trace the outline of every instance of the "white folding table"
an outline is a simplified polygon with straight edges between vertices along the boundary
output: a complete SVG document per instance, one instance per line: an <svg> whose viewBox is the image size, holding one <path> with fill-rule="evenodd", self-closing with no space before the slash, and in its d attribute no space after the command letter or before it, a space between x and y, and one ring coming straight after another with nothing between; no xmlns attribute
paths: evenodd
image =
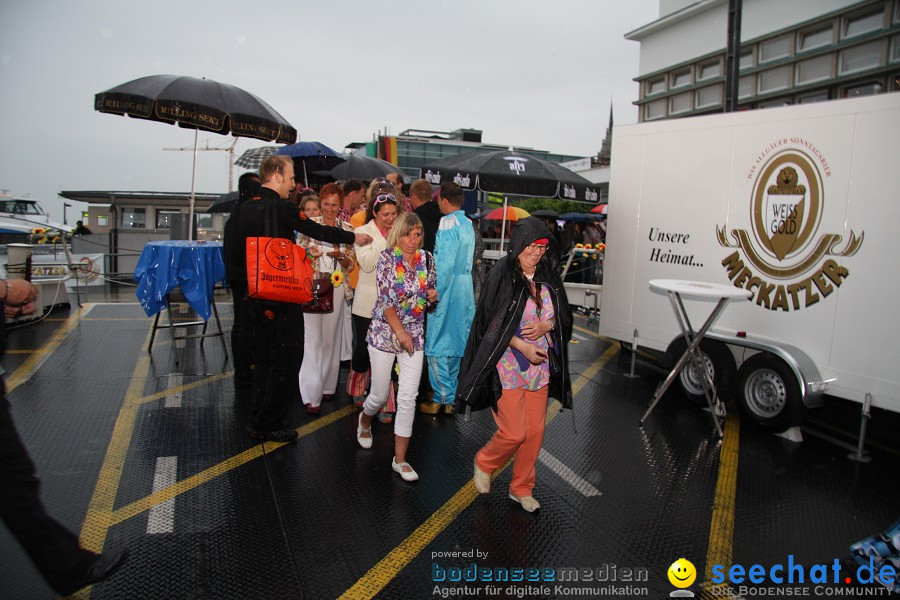
<svg viewBox="0 0 900 600"><path fill-rule="evenodd" d="M708 330L718 318L728 303L734 301L747 301L752 295L751 291L730 285L671 279L656 279L648 281L652 291L667 294L671 304L686 344L686 349L664 381L656 390L651 404L640 421L641 426L689 359L706 377L708 385L705 394L710 413L719 437L723 435L720 419L725 417L725 407L720 401L711 377L699 349L700 343ZM683 298L705 301L716 301L716 306L698 331L694 332L683 303Z"/></svg>

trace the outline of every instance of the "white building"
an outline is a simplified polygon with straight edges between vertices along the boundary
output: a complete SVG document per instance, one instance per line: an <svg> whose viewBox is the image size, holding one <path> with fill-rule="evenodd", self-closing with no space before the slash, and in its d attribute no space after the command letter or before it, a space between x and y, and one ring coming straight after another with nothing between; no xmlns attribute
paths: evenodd
<svg viewBox="0 0 900 600"><path fill-rule="evenodd" d="M900 90L900 0L743 0L741 10L738 110L819 101ZM640 43L639 84L639 121L646 121L723 111L725 98L726 50L730 0L660 0L659 19L629 33L625 37Z"/></svg>

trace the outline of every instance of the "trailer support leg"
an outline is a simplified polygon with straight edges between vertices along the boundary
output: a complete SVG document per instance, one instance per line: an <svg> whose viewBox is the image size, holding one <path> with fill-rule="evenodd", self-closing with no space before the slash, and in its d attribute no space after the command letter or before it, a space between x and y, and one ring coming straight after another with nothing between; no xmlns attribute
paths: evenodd
<svg viewBox="0 0 900 600"><path fill-rule="evenodd" d="M862 408L859 437L856 452L848 454L849 459L857 462L866 463L871 462L871 455L863 449L864 447L868 422L871 417L870 409L872 400L872 394L867 392Z"/></svg>
<svg viewBox="0 0 900 600"><path fill-rule="evenodd" d="M635 374L635 369L636 357L638 345L638 331L636 328L633 333L632 350L630 360L630 368L629 373L624 376L630 379L635 379L640 377Z"/></svg>

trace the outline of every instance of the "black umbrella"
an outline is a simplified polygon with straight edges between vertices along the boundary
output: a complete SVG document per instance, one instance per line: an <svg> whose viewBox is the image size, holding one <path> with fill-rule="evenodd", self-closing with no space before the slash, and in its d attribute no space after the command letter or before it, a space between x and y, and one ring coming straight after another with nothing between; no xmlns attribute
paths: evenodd
<svg viewBox="0 0 900 600"><path fill-rule="evenodd" d="M559 220L568 221L579 223L593 222L601 220L601 216L599 215L588 213L565 213L559 216Z"/></svg>
<svg viewBox="0 0 900 600"><path fill-rule="evenodd" d="M219 196L209 207L206 212L209 213L230 213L234 208L240 196L240 191L232 191Z"/></svg>
<svg viewBox="0 0 900 600"><path fill-rule="evenodd" d="M391 173L396 173L405 176L404 170L386 161L377 158L354 154L345 154L346 162L342 163L327 171L323 170L318 172L329 176L336 180L360 179L366 181L385 176Z"/></svg>
<svg viewBox="0 0 900 600"><path fill-rule="evenodd" d="M559 214L554 211L542 209L537 209L539 210L532 211L530 215L538 217L546 218L559 219Z"/></svg>
<svg viewBox="0 0 900 600"><path fill-rule="evenodd" d="M296 140L297 132L283 117L258 97L237 87L207 79L170 75L153 75L128 82L95 95L95 110L103 112L168 123L195 130L195 146L190 205L190 221L193 222L198 134L199 130L289 144ZM189 227L190 237L194 227Z"/></svg>
<svg viewBox="0 0 900 600"><path fill-rule="evenodd" d="M594 203L600 199L596 185L583 177L555 163L512 150L495 150L468 152L429 162L422 167L423 177L436 186L447 181L453 181L466 189L520 196L553 198Z"/></svg>
<svg viewBox="0 0 900 600"><path fill-rule="evenodd" d="M316 171L327 171L347 161L342 155L322 143L313 141L309 142L302 141L283 147L276 154L289 156L293 158L297 172L303 171L304 184L308 186L307 172Z"/></svg>

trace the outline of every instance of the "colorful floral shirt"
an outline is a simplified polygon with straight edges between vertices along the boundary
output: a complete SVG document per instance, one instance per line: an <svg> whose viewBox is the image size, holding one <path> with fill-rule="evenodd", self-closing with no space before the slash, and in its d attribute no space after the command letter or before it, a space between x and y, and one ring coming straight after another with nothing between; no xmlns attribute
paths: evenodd
<svg viewBox="0 0 900 600"><path fill-rule="evenodd" d="M435 287L434 257L424 249L419 251L420 258L414 270L403 259L401 253L399 260L395 253L395 248L388 248L380 254L376 270L376 280L377 296L366 340L368 344L382 351L398 354L404 351L384 317L384 311L390 307L394 308L404 328L412 337L415 350L424 350L424 341L425 304L421 301L425 299L425 291ZM402 261L402 276L398 275L398 261ZM424 278L424 291L422 287L423 281L419 279Z"/></svg>
<svg viewBox="0 0 900 600"><path fill-rule="evenodd" d="M497 365L497 369L503 389L525 389L531 391L539 390L549 384L549 363L545 361L539 365L534 365L527 361L522 354L508 347ZM535 302L529 297L526 303L523 315L516 336L522 339L527 343L535 344L546 352L550 352L547 334L534 341L525 338L521 334L521 330L524 325L537 321L551 320L555 318L555 313L550 295L546 287L542 284L540 295L542 306L541 314L537 312Z"/></svg>

